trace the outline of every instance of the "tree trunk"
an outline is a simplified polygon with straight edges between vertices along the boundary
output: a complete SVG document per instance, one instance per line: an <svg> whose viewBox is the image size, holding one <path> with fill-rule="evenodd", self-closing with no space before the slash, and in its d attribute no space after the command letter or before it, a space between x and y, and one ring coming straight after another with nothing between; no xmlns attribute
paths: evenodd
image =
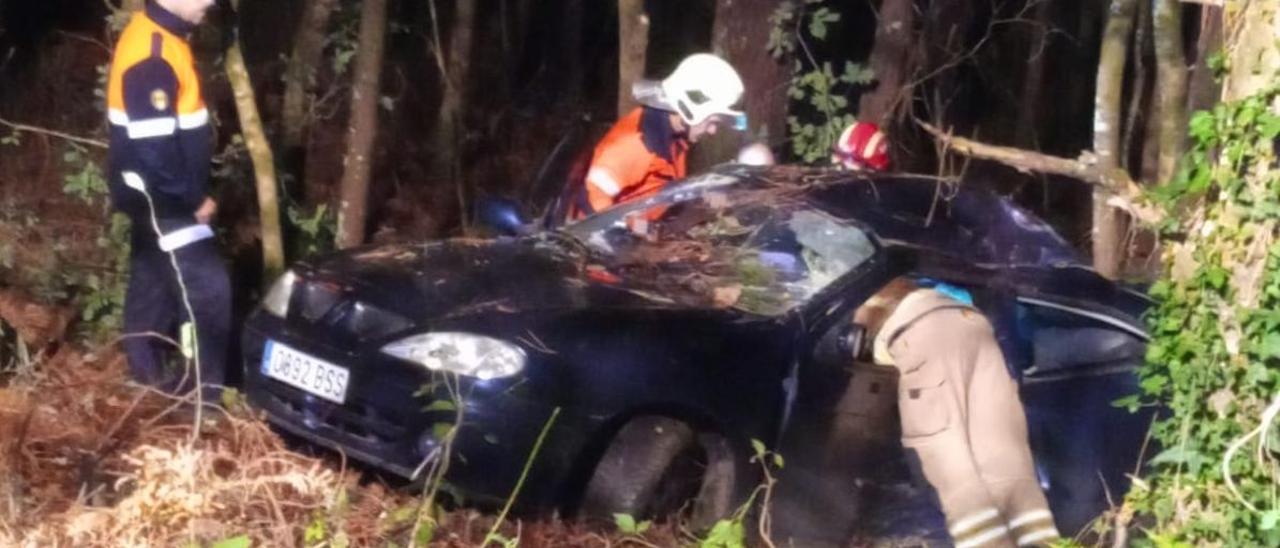
<svg viewBox="0 0 1280 548"><path fill-rule="evenodd" d="M582 47L583 23L583 0L565 0L563 6L559 23L562 29L559 37L561 53L556 56L561 59L559 71L562 75L561 100L568 105L580 105L582 97L584 77Z"/></svg>
<svg viewBox="0 0 1280 548"><path fill-rule="evenodd" d="M1040 113L1045 71L1045 57L1048 53L1049 30L1053 24L1052 17L1052 2L1042 1L1035 9L1035 23L1028 31L1029 57L1022 85L1021 98L1017 107L1017 142L1024 146L1037 150L1041 149L1039 130L1042 126Z"/></svg>
<svg viewBox="0 0 1280 548"><path fill-rule="evenodd" d="M1232 43L1228 46L1230 74L1223 83L1223 101L1237 101L1259 92L1275 82L1276 71L1280 69L1280 48L1275 46L1280 37L1280 9L1272 2L1257 1L1253 2L1229 1L1224 18L1225 28L1232 31Z"/></svg>
<svg viewBox="0 0 1280 548"><path fill-rule="evenodd" d="M336 244L340 249L359 245L364 240L371 161L377 130L380 84L386 23L387 19L386 0L363 0L358 47L347 139L348 148L344 160L344 170L340 188L341 195L338 213Z"/></svg>
<svg viewBox="0 0 1280 548"><path fill-rule="evenodd" d="M772 28L767 19L759 14L771 14L780 2L776 0L717 0L714 22L712 28L712 50L727 60L741 75L746 89L741 105L748 118L749 126L747 132L721 131L702 142L692 150L689 161L690 172L700 171L718 163L731 160L747 141L761 141L773 147L786 141L786 110L790 60L779 60L763 53L761 44L766 44Z"/></svg>
<svg viewBox="0 0 1280 548"><path fill-rule="evenodd" d="M1188 106L1189 111L1208 109L1219 99L1222 90L1208 62L1209 56L1221 50L1223 37L1222 28L1223 11L1221 7L1203 6L1200 9L1200 21L1195 52L1195 63L1190 76Z"/></svg>
<svg viewBox="0 0 1280 548"><path fill-rule="evenodd" d="M459 211L466 212L466 186L461 169L464 115L466 111L466 98L470 77L469 67L473 49L477 4L477 0L458 0L454 5L454 11L447 51L442 52L439 45L442 41L437 23L434 40L436 58L444 88L433 139L433 148L438 172L445 174L448 180L454 182ZM433 0L431 0L433 21L437 17Z"/></svg>
<svg viewBox="0 0 1280 548"><path fill-rule="evenodd" d="M632 95L632 84L644 77L650 22L644 7L644 0L618 0L619 32L619 51L618 112L619 119L638 105Z"/></svg>
<svg viewBox="0 0 1280 548"><path fill-rule="evenodd" d="M1187 73L1182 34L1182 7L1179 0L1153 0L1154 40L1158 72L1156 88L1159 102L1160 129L1158 171L1157 182L1164 183L1172 179L1178 163L1186 150L1187 118L1186 113Z"/></svg>
<svg viewBox="0 0 1280 548"><path fill-rule="evenodd" d="M454 11L447 49L437 53L436 57L445 87L436 123L433 141L437 164L446 168L451 180L459 176L461 133L468 79L468 69L472 50L477 0L459 0L454 5ZM436 36L437 44L441 42L441 36Z"/></svg>
<svg viewBox="0 0 1280 548"><path fill-rule="evenodd" d="M1112 0L1101 48L1095 98L1094 149L1103 172L1119 169L1123 131L1122 123L1124 71L1137 4L1136 0ZM1093 259L1095 269L1104 276L1114 279L1119 277L1124 257L1123 242L1123 223L1116 209L1106 204L1108 193L1095 189L1093 199Z"/></svg>
<svg viewBox="0 0 1280 548"><path fill-rule="evenodd" d="M904 101L910 101L910 90L903 89L906 80L913 72L913 50L914 2L910 0L883 0L880 5L879 16L874 44L869 59L870 68L874 71L877 84L875 88L864 93L860 98L858 118L863 121L876 123L881 126L887 126L897 105Z"/></svg>
<svg viewBox="0 0 1280 548"><path fill-rule="evenodd" d="M304 12L295 36L293 50L286 70L281 121L284 146L287 154L293 150L302 148L306 130L309 123L307 117L310 95L314 82L316 70L322 56L325 36L331 14L338 0L310 0L305 3Z"/></svg>
<svg viewBox="0 0 1280 548"><path fill-rule="evenodd" d="M235 41L226 51L225 68L234 97L242 134L253 164L259 208L259 216L263 254L264 282L269 284L284 270L284 260L275 167L272 153L256 103L252 84L239 43Z"/></svg>

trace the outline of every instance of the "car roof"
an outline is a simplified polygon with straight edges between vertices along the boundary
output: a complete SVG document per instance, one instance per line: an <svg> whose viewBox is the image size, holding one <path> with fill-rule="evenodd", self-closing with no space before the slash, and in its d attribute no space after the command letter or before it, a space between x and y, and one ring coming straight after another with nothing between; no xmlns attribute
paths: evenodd
<svg viewBox="0 0 1280 548"><path fill-rule="evenodd" d="M585 233L611 226L630 213L664 203L677 203L709 191L725 192L731 201L737 193L752 194L766 188L799 195L816 207L838 218L859 222L884 244L920 248L957 257L974 264L998 267L1065 266L1088 268L1071 246L1048 224L1008 200L972 183L911 174L866 174L831 169L794 166L751 166L725 164L670 186L654 196L626 203L579 222L570 232Z"/></svg>
<svg viewBox="0 0 1280 548"><path fill-rule="evenodd" d="M663 204L678 203L709 192L721 192L732 202L735 195L758 201L759 191L773 189L798 197L834 217L858 223L884 247L904 249L934 265L948 265L945 270L966 268L968 277L984 272L995 277L983 283L1005 285L1019 293L1082 303L1094 303L1124 316L1134 325L1151 300L1100 277L1049 224L1005 198L982 187L977 181L956 180L924 175L860 173L826 168L794 166L751 166L725 164L673 184L654 196L621 204L567 228L578 235L613 226L630 213Z"/></svg>

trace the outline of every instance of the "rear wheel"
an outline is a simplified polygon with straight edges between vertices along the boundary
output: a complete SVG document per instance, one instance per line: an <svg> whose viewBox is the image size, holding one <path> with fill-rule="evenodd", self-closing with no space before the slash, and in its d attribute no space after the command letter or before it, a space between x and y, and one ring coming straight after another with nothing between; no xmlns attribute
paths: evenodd
<svg viewBox="0 0 1280 548"><path fill-rule="evenodd" d="M632 420L619 431L600 460L585 490L582 506L583 512L588 517L611 521L614 514L627 514L639 520L659 518L685 511L693 528L705 528L734 511L743 501L749 488L745 462L727 439L713 432L699 432L685 422L662 416L642 416Z"/></svg>

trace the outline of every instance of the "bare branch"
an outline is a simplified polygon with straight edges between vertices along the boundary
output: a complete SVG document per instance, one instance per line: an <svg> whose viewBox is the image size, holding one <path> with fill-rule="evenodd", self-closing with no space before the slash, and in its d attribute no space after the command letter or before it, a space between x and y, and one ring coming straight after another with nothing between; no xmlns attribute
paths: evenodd
<svg viewBox="0 0 1280 548"><path fill-rule="evenodd" d="M1106 203L1124 210L1137 219L1149 224L1157 224L1165 218L1165 213L1146 199L1142 189L1127 173L1119 169L1107 171L1100 168L1093 152L1086 152L1076 159L1064 158L1023 149L986 144L950 134L918 118L915 122L937 139L946 144L948 150L969 157L999 162L1023 172L1036 172L1065 176L1098 186L1113 195Z"/></svg>
<svg viewBox="0 0 1280 548"><path fill-rule="evenodd" d="M13 122L0 118L0 124L11 128L17 131L33 133L51 136L63 139L88 146L100 148L108 148L108 144L104 141L74 135L54 130L23 124Z"/></svg>

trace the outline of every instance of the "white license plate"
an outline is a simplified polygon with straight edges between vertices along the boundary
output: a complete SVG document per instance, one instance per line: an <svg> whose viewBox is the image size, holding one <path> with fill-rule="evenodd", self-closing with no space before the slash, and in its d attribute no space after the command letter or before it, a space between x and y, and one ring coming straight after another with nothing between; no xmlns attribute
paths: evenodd
<svg viewBox="0 0 1280 548"><path fill-rule="evenodd" d="M264 350L262 369L263 374L320 397L340 404L344 402L349 379L349 370L308 355L273 341L268 341Z"/></svg>

